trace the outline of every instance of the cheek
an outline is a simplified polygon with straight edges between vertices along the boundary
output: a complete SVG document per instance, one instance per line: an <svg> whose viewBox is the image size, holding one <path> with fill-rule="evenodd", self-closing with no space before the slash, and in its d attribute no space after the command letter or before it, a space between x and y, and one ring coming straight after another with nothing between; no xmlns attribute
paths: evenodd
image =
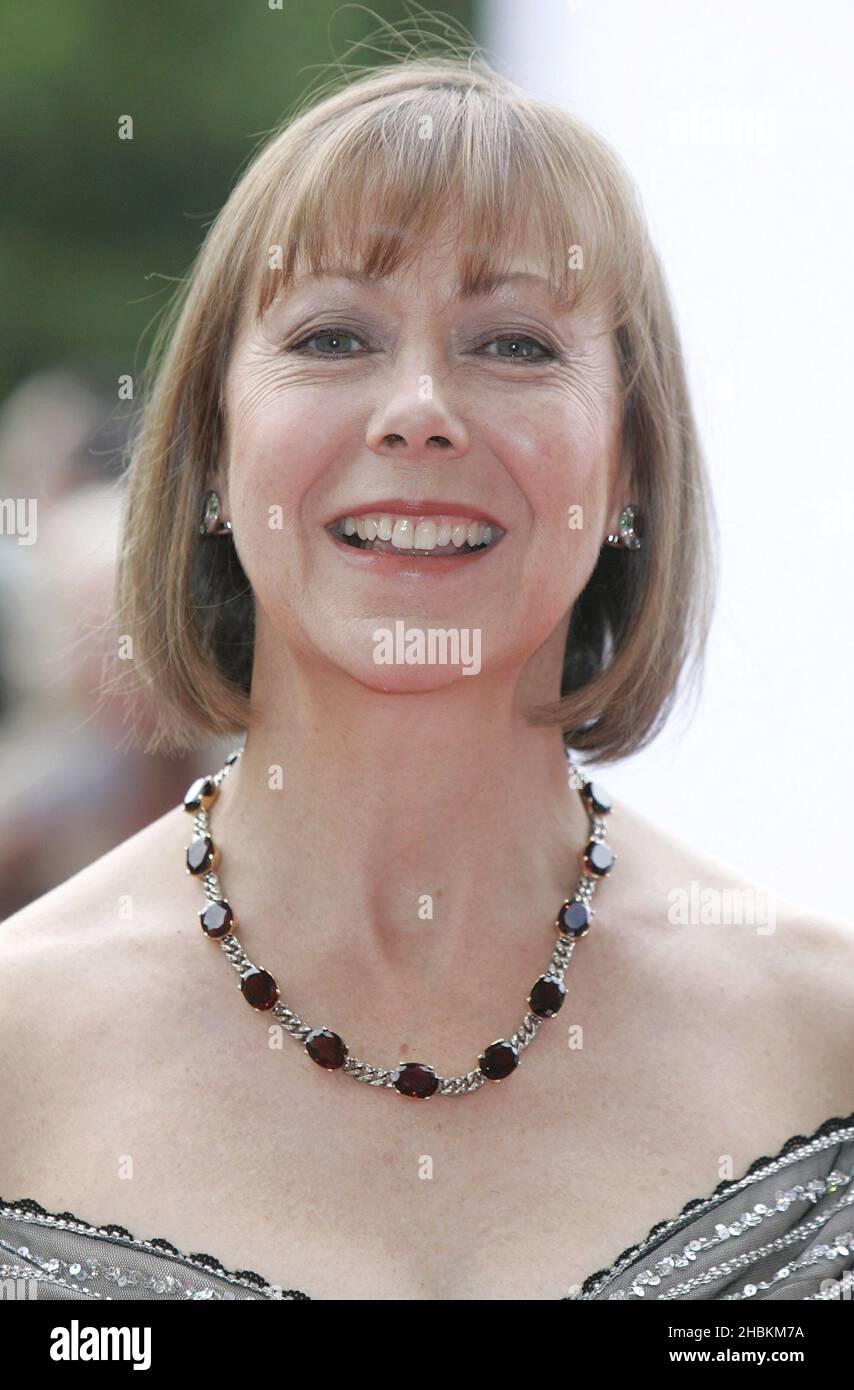
<svg viewBox="0 0 854 1390"><path fill-rule="evenodd" d="M298 396L280 395L244 412L232 436L229 452L229 496L235 530L239 534L257 534L259 529L275 526L277 519L288 522L297 520L302 500L322 470L331 447L332 427L322 414L304 407Z"/></svg>
<svg viewBox="0 0 854 1390"><path fill-rule="evenodd" d="M510 454L505 440L503 457L511 462L519 491L525 499L534 538L538 536L564 554L594 551L606 517L612 465L611 442L605 437L594 437L589 430L569 431L564 418L552 428L542 426L510 441L516 445Z"/></svg>

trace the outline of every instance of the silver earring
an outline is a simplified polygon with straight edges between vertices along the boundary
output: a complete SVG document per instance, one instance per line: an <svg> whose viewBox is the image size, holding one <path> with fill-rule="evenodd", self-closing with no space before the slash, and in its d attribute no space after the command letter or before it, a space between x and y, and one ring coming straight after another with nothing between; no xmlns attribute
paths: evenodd
<svg viewBox="0 0 854 1390"><path fill-rule="evenodd" d="M220 520L220 502L217 492L212 489L205 493L203 513L199 529L201 535L206 536L226 534L232 532L232 525L230 521Z"/></svg>
<svg viewBox="0 0 854 1390"><path fill-rule="evenodd" d="M629 504L622 510L619 521L619 534L608 534L605 541L606 545L634 550L639 548L642 540L636 530L636 519L639 509L636 504Z"/></svg>

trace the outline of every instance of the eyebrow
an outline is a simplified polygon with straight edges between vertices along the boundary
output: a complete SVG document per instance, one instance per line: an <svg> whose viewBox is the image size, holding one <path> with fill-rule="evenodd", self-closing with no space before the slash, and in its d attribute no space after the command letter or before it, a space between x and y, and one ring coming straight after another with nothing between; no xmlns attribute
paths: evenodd
<svg viewBox="0 0 854 1390"><path fill-rule="evenodd" d="M546 290L556 303L564 303L562 299L554 293L550 284L544 277L532 272L519 271L504 275L494 274L486 274L480 278L478 286L464 292L458 284L451 296L468 300L488 297L504 286L519 282L532 284ZM371 288L386 288L389 277L377 276L349 267L340 268L298 278L294 283L296 288L321 279L335 278L345 280Z"/></svg>

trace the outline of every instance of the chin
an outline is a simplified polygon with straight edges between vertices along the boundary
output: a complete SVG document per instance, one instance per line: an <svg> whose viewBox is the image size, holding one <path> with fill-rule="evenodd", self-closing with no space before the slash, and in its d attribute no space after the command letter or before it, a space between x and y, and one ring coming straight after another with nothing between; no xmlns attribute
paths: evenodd
<svg viewBox="0 0 854 1390"><path fill-rule="evenodd" d="M463 679L467 681L474 677L464 675L464 668L460 665L378 665L369 660L357 664L350 662L342 664L349 675L363 686L378 693L401 694L427 693L444 689Z"/></svg>

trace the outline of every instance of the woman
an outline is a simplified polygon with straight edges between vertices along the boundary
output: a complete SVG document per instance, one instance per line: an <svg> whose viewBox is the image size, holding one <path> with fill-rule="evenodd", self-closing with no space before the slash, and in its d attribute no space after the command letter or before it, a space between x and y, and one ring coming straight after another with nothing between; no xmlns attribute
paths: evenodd
<svg viewBox="0 0 854 1390"><path fill-rule="evenodd" d="M214 222L167 333L128 474L119 582L123 666L156 703L159 748L226 733L236 756L188 791L187 801L6 923L2 935L7 1133L0 1166L7 1276L39 1278L56 1297L109 1296L394 1299L839 1297L854 1252L834 1244L854 1223L845 1205L854 1155L849 1021L854 954L846 925L778 908L774 926L675 924L672 897L693 882L712 894L755 887L590 784L578 760L615 761L643 746L660 728L686 669L699 667L711 609L711 510L677 336L661 273L627 175L602 141L563 110L528 97L479 60L449 57L387 66L325 97L265 144Z"/></svg>

